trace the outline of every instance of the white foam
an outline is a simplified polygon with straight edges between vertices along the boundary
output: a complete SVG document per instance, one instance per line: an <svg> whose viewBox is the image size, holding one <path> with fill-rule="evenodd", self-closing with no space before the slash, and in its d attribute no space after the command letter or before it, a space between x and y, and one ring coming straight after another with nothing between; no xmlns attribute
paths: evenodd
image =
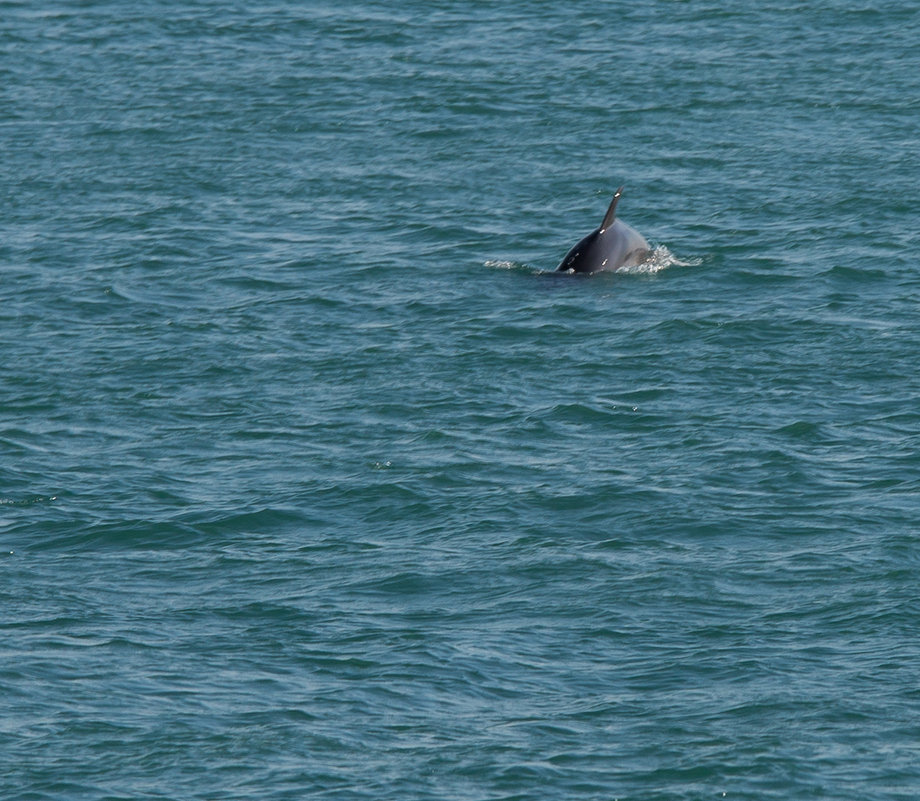
<svg viewBox="0 0 920 801"><path fill-rule="evenodd" d="M698 266L702 260L698 259L687 261L679 259L664 245L657 245L652 248L650 257L641 264L620 268L617 272L628 274L654 274L673 266Z"/></svg>
<svg viewBox="0 0 920 801"><path fill-rule="evenodd" d="M652 248L650 257L641 264L618 268L615 272L624 274L643 275L654 274L673 266L685 267L690 266L698 266L702 263L702 259L683 260L679 259L664 245L657 245ZM556 270L543 270L520 262L505 260L490 259L484 262L483 266L493 269L510 270L516 270L540 274L552 273ZM566 274L573 274L574 270L567 270Z"/></svg>

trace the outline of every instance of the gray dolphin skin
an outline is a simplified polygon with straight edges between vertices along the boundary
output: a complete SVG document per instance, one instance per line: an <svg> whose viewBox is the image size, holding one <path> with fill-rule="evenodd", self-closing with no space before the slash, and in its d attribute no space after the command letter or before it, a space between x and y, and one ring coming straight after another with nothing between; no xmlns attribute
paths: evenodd
<svg viewBox="0 0 920 801"><path fill-rule="evenodd" d="M557 269L562 272L587 273L618 270L623 267L641 264L648 258L651 252L647 241L640 233L627 224L616 218L616 208L623 190L622 185L615 193L603 220L599 227L576 244L567 254Z"/></svg>

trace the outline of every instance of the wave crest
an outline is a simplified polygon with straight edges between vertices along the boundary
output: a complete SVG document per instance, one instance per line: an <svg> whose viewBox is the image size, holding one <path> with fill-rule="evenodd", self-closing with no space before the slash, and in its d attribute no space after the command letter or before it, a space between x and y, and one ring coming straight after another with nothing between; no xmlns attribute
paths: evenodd
<svg viewBox="0 0 920 801"><path fill-rule="evenodd" d="M655 245L651 251L650 257L640 264L622 267L615 271L609 271L623 274L644 275L654 274L673 266L687 267L692 266L699 266L703 260L699 258L687 260L678 259L665 245ZM525 272L535 274L550 274L556 272L555 268L551 269L541 269L525 263L509 260L490 259L483 262L483 266L492 269L496 269Z"/></svg>
<svg viewBox="0 0 920 801"><path fill-rule="evenodd" d="M665 245L657 245L652 248L650 257L640 264L620 268L617 272L627 274L637 274L641 275L654 274L673 266L698 266L702 263L701 259L684 260L678 259Z"/></svg>

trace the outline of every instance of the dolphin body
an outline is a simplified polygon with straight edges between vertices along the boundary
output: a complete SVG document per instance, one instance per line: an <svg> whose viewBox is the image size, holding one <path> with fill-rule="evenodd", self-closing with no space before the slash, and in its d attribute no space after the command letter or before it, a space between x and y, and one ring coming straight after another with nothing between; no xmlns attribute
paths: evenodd
<svg viewBox="0 0 920 801"><path fill-rule="evenodd" d="M646 260L651 252L647 241L640 233L627 224L616 218L616 207L623 191L622 185L615 193L603 220L599 227L576 244L567 254L557 269L562 272L589 273L604 271L614 271L624 267L638 265Z"/></svg>

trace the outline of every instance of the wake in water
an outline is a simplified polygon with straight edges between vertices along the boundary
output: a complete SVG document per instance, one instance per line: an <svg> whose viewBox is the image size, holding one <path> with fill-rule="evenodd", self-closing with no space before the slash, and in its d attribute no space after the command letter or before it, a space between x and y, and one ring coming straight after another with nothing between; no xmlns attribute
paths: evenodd
<svg viewBox="0 0 920 801"><path fill-rule="evenodd" d="M652 248L649 258L640 264L620 268L614 272L618 274L645 275L655 274L673 266L683 267L696 266L702 264L702 259L680 260L665 245L657 245ZM532 274L554 274L557 270L546 270L522 263L508 260L487 260L482 265L488 268L495 269L520 271ZM611 274L610 272L599 272L592 275Z"/></svg>
<svg viewBox="0 0 920 801"><path fill-rule="evenodd" d="M649 258L640 264L631 266L621 267L615 272L630 274L654 274L673 266L687 267L701 265L701 258L687 261L679 259L664 245L657 245L652 248Z"/></svg>
<svg viewBox="0 0 920 801"><path fill-rule="evenodd" d="M483 263L483 266L493 269L519 271L534 274L538 274L546 271L524 263L506 260L488 260Z"/></svg>

